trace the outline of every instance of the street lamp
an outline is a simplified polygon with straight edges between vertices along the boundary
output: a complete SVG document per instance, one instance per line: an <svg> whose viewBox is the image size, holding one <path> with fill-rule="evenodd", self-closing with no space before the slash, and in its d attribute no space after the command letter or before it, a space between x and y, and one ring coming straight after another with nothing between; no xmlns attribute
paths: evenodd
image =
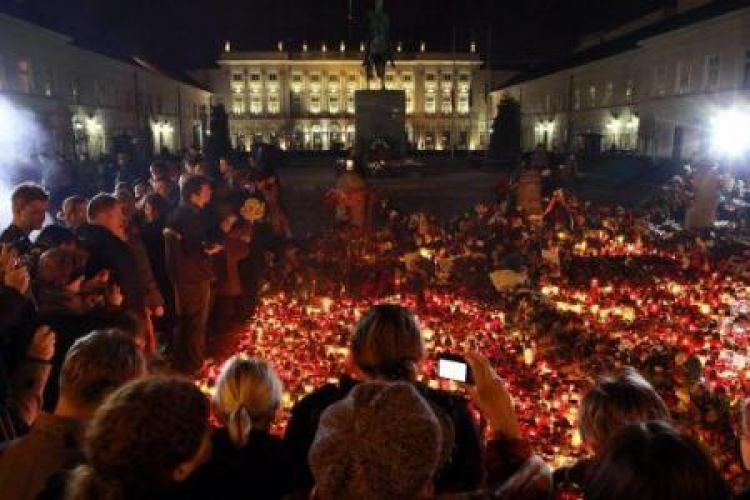
<svg viewBox="0 0 750 500"><path fill-rule="evenodd" d="M745 155L750 149L750 135L747 134L750 129L750 113L741 111L737 109L730 109L719 112L711 121L711 146L714 152L721 156L726 156L735 158Z"/></svg>

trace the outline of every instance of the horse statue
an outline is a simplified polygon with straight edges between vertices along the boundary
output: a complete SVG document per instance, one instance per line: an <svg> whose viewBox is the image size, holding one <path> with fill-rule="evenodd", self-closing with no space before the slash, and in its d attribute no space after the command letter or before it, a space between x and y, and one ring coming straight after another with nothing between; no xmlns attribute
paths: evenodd
<svg viewBox="0 0 750 500"><path fill-rule="evenodd" d="M395 68L395 62L390 37L390 21L388 16L383 9L383 0L376 0L374 9L369 13L369 28L370 32L363 63L366 69L368 85L375 75L381 80L381 89L385 89L385 76L386 66L389 62Z"/></svg>

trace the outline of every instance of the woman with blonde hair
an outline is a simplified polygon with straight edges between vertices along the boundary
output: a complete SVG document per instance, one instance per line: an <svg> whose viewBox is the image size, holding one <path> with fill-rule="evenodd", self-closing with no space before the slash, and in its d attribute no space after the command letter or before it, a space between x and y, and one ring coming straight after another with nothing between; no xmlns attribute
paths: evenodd
<svg viewBox="0 0 750 500"><path fill-rule="evenodd" d="M281 439L272 435L270 431L281 403L283 386L278 376L268 363L260 359L234 356L225 363L217 380L212 403L214 415L221 425L213 434L213 449L211 458L188 482L189 491L197 493L196 498L239 498L278 499L284 494L285 456Z"/></svg>

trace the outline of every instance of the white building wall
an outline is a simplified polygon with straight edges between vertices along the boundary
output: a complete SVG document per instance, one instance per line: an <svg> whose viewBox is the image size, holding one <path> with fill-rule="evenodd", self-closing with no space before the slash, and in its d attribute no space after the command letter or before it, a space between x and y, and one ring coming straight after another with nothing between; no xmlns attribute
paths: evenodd
<svg viewBox="0 0 750 500"><path fill-rule="evenodd" d="M529 150L546 138L549 147L558 146L561 150L574 149L581 144L581 134L602 134L602 149L614 147L657 157L697 158L709 154L707 137L712 116L720 109L750 104L750 7L642 41L638 47L607 58L571 68L497 91L495 101L505 92L521 101L522 113L523 147Z"/></svg>

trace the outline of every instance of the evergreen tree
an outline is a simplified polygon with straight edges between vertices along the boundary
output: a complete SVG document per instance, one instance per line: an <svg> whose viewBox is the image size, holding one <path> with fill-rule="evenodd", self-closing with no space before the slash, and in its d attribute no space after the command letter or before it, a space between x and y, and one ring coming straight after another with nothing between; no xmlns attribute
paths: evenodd
<svg viewBox="0 0 750 500"><path fill-rule="evenodd" d="M211 164L217 164L221 157L228 157L232 154L233 150L230 137L228 116L223 105L212 106L211 112L209 129L211 134L207 136L205 152L207 158Z"/></svg>
<svg viewBox="0 0 750 500"><path fill-rule="evenodd" d="M521 108L519 102L509 95L505 94L498 105L497 109L497 113L493 123L493 130L490 138L490 142L487 155L487 159L492 162L496 162L503 165L508 164L514 166L517 162L521 152Z"/></svg>

